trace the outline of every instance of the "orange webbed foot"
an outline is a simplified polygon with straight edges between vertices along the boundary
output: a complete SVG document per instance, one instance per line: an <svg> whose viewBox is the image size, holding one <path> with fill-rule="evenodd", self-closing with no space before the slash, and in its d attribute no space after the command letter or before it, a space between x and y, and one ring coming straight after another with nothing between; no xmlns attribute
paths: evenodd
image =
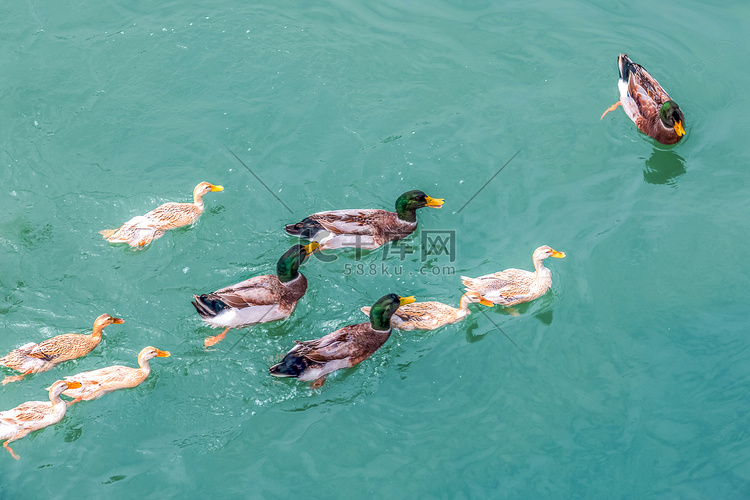
<svg viewBox="0 0 750 500"><path fill-rule="evenodd" d="M223 340L226 336L227 332L231 329L227 328L220 334L216 336L212 336L208 337L204 340L204 347L207 347L212 346Z"/></svg>
<svg viewBox="0 0 750 500"><path fill-rule="evenodd" d="M614 111L617 107L621 105L621 101L619 101L617 102L611 106L601 115L600 120L604 118L605 115L611 111Z"/></svg>
<svg viewBox="0 0 750 500"><path fill-rule="evenodd" d="M6 442L3 443L3 445L8 452L9 452L14 459L18 460L21 458L17 455L16 455L14 451L12 450L8 444L7 440Z"/></svg>
<svg viewBox="0 0 750 500"><path fill-rule="evenodd" d="M82 397L79 397L75 399L68 402L67 401L67 406L68 408L74 404L78 402L82 401Z"/></svg>
<svg viewBox="0 0 750 500"><path fill-rule="evenodd" d="M15 376L9 376L4 378L2 382L3 387L4 386L8 383L22 380L25 377L26 373L23 374Z"/></svg>

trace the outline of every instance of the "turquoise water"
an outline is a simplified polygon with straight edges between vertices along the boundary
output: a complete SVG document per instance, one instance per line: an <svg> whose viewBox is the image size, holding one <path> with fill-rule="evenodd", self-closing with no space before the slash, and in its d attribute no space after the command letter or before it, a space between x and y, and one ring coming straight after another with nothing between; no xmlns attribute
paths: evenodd
<svg viewBox="0 0 750 500"><path fill-rule="evenodd" d="M316 498L749 498L750 488L748 292L748 152L743 140L750 125L746 67L750 5L746 2L571 2L243 2L23 2L6 4L0 23L0 254L0 352L66 332L84 332L104 312L124 318L89 355L0 389L0 411L46 396L44 387L64 376L113 364L132 364L146 344L173 352L170 358L152 360L152 376L139 387L73 406L63 422L13 443L21 461L0 453L0 498L206 498L293 496ZM403 254L338 252L335 262L308 261L303 269L310 286L290 320L233 332L214 350L203 349L203 338L219 332L200 323L189 298L274 269L276 260L294 242L281 228L315 211L342 208L391 208L398 194L415 187L447 201L443 210L420 209L420 229L410 242L418 248L425 231L455 231L456 257ZM315 393L305 383L271 378L266 369L294 344L365 319L358 310L389 291L457 305L461 274L476 276L511 267L531 268L531 251L545 243L568 255L551 263L553 290L512 316L498 308L474 312L465 322L430 332L395 332L381 350L356 368L337 372ZM616 57L624 51L653 74L685 111L688 137L674 147L661 146L640 134L620 109L599 121L599 115L618 99ZM140 253L109 245L97 234L168 201L187 201L195 184L203 180L224 185L224 192L206 195L206 211L194 227L173 230ZM286 206L281 204L228 150L235 152ZM477 195L477 191L520 149L520 154Z"/></svg>

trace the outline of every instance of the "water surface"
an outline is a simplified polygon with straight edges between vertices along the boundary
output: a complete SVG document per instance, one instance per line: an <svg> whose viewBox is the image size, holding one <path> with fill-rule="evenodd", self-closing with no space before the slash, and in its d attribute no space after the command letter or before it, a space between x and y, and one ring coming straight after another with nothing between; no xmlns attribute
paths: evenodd
<svg viewBox="0 0 750 500"><path fill-rule="evenodd" d="M152 361L152 376L139 387L73 406L63 422L14 443L20 462L0 454L0 498L256 497L581 498L749 498L750 444L746 432L750 353L747 335L748 161L745 133L750 124L745 65L750 8L746 2L668 2L656 11L650 2L381 2L208 2L195 3L92 2L71 6L43 0L8 5L0 23L0 181L0 352L66 332L84 332L103 311L126 319L106 329L101 345L87 356L1 388L0 410L45 397L44 387L64 376L113 364L132 364L145 344L172 351L172 357ZM189 298L274 269L277 258L294 242L281 228L317 210L364 207L390 209L399 193L416 188L447 201L443 210L420 210L420 228L410 242L418 249L424 231L455 231L456 257L371 253L340 252L334 262L309 261L303 268L310 288L290 320L233 332L213 351L202 348L203 337L218 333L199 322ZM567 253L566 260L552 259L553 288L545 297L518 309L520 316L479 308L463 323L431 332L397 332L369 361L331 376L321 390L268 376L267 367L293 344L365 319L358 310L389 291L457 305L461 274L476 276L510 267L531 268L531 252L544 243ZM687 115L687 138L668 148L640 135L620 109L599 121L599 115L618 98L616 57L624 51L658 78ZM195 226L170 232L142 252L109 246L98 234L167 201L187 201L194 185L203 180L224 185L226 191L205 196L207 210ZM520 150L511 163L478 193L502 165ZM237 153L262 183L229 152Z"/></svg>

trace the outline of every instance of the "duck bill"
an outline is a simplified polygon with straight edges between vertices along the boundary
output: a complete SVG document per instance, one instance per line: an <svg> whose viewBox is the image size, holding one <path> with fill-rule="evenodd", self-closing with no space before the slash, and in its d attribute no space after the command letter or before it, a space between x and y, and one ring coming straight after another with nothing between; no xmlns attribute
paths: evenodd
<svg viewBox="0 0 750 500"><path fill-rule="evenodd" d="M685 135L685 131L683 125L681 121L677 121L674 126L674 129L678 136L681 137Z"/></svg>
<svg viewBox="0 0 750 500"><path fill-rule="evenodd" d="M157 352L156 356L159 357L170 357L171 355L172 354L168 351L165 351L157 350Z"/></svg>
<svg viewBox="0 0 750 500"><path fill-rule="evenodd" d="M307 255L311 255L313 253L318 249L320 245L318 241L314 241L309 244L303 247L307 254Z"/></svg>
<svg viewBox="0 0 750 500"><path fill-rule="evenodd" d="M124 320L121 318L112 318L112 324L120 324L124 323Z"/></svg>
<svg viewBox="0 0 750 500"><path fill-rule="evenodd" d="M75 381L71 381L73 382L68 382L68 389L74 389L79 388L82 386L81 382Z"/></svg>
<svg viewBox="0 0 750 500"><path fill-rule="evenodd" d="M444 203L444 199L436 199L429 196L426 196L426 205L427 207L436 208L441 208Z"/></svg>
<svg viewBox="0 0 750 500"><path fill-rule="evenodd" d="M224 187L220 185L211 185L211 192L218 192L223 191Z"/></svg>
<svg viewBox="0 0 750 500"><path fill-rule="evenodd" d="M494 303L484 298L481 298L479 302L481 304L485 306L492 307L495 305Z"/></svg>
<svg viewBox="0 0 750 500"><path fill-rule="evenodd" d="M416 300L414 296L410 296L406 297L400 297L400 299L399 301L401 306L415 302Z"/></svg>
<svg viewBox="0 0 750 500"><path fill-rule="evenodd" d="M552 254L551 256L555 258L565 258L566 256L567 255L563 252L553 251L555 250L553 250Z"/></svg>

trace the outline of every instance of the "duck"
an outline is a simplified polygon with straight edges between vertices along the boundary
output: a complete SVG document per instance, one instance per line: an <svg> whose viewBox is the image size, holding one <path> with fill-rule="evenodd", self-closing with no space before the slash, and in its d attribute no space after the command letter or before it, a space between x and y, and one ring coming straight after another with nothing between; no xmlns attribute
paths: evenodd
<svg viewBox="0 0 750 500"><path fill-rule="evenodd" d="M68 405L60 396L64 391L77 388L81 386L80 382L70 382L58 379L49 389L49 402L43 401L32 401L26 402L10 410L0 412L0 440L5 440L3 446L17 461L20 457L10 448L9 443L22 438L32 432L57 423L63 419L66 413Z"/></svg>
<svg viewBox="0 0 750 500"><path fill-rule="evenodd" d="M204 347L212 346L224 339L229 330L253 324L280 320L288 318L294 310L297 303L307 290L307 281L304 275L299 272L299 267L319 246L318 242L313 242L307 245L294 245L278 259L276 276L271 274L254 277L208 294L194 295L192 304L204 322L214 327L226 328L221 334L204 339Z"/></svg>
<svg viewBox="0 0 750 500"><path fill-rule="evenodd" d="M176 228L191 224L204 212L203 196L210 192L219 192L223 190L223 186L213 184L206 182L200 182L193 191L193 203L167 203L162 205L142 216L137 216L131 219L116 230L104 230L100 231L104 238L111 243L127 243L132 248L143 247L164 235L167 230Z"/></svg>
<svg viewBox="0 0 750 500"><path fill-rule="evenodd" d="M554 250L545 244L537 248L533 254L534 272L512 268L492 274L474 278L462 276L462 282L468 292L477 292L483 299L495 304L508 307L533 300L543 295L551 287L551 271L543 265L543 260L549 257L560 258L566 258L565 253Z"/></svg>
<svg viewBox="0 0 750 500"><path fill-rule="evenodd" d="M417 227L416 210L423 207L441 208L445 200L430 197L420 190L412 190L404 193L396 200L395 212L377 209L353 209L319 212L311 215L296 224L286 225L285 230L288 234L310 240L320 241L321 250L348 247L370 250L375 249L390 241L399 240L411 234Z"/></svg>
<svg viewBox="0 0 750 500"><path fill-rule="evenodd" d="M105 313L101 315L95 320L92 333L88 335L78 334L63 334L43 341L39 343L27 343L9 353L0 359L0 364L20 372L22 375L8 376L2 381L3 385L24 379L25 375L47 371L62 362L78 358L87 354L101 342L103 328L112 324L122 324L124 320Z"/></svg>
<svg viewBox="0 0 750 500"><path fill-rule="evenodd" d="M399 307L416 301L413 296L403 297L391 292L377 300L370 309L370 322L346 326L317 339L306 341L295 341L296 345L285 355L281 362L270 367L270 374L277 377L289 377L304 381L312 381L311 389L321 388L329 374L340 369L353 367L371 356L388 340L392 332L391 318Z"/></svg>
<svg viewBox="0 0 750 500"><path fill-rule="evenodd" d="M391 325L395 328L403 331L424 330L433 330L445 325L459 323L471 313L467 305L477 302L490 307L494 304L481 297L477 292L469 291L460 298L459 309L436 301L416 302L401 306L394 314L391 319ZM361 311L366 315L370 314L371 307L362 307Z"/></svg>
<svg viewBox="0 0 750 500"><path fill-rule="evenodd" d="M172 354L167 351L163 351L151 346L146 346L139 352L137 359L139 368L117 365L110 366L96 370L84 372L65 378L67 382L78 383L77 387L70 387L62 393L74 399L67 404L69 406L82 400L90 401L99 398L104 395L119 389L136 387L144 381L150 374L149 360L155 357L168 357Z"/></svg>
<svg viewBox="0 0 750 500"><path fill-rule="evenodd" d="M601 118L621 105L626 113L635 124L639 130L662 144L669 145L678 143L685 134L685 117L679 106L646 70L623 53L619 55L618 60L619 74L618 87L620 94L620 100L605 111Z"/></svg>

